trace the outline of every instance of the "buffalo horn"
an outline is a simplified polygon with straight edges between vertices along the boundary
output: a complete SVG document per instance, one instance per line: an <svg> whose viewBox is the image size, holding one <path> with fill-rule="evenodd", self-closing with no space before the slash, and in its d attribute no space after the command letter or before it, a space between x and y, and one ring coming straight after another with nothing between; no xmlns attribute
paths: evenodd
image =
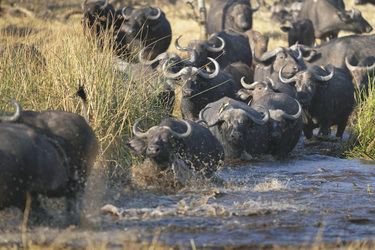
<svg viewBox="0 0 375 250"><path fill-rule="evenodd" d="M290 120L295 120L299 118L301 116L302 112L302 108L298 100L295 100L299 108L298 112L296 114L292 115L288 114L285 112L283 113L283 117Z"/></svg>
<svg viewBox="0 0 375 250"><path fill-rule="evenodd" d="M333 66L331 65L332 70L329 75L325 76L321 76L316 74L313 74L315 79L319 81L327 82L328 81L332 79L334 75L335 71Z"/></svg>
<svg viewBox="0 0 375 250"><path fill-rule="evenodd" d="M201 110L199 114L199 120L196 122L202 122L206 124L208 128L209 127L212 127L216 125L221 122L221 116L216 119L213 123L208 123L206 119L204 119L203 115L204 111L212 107L206 107Z"/></svg>
<svg viewBox="0 0 375 250"><path fill-rule="evenodd" d="M210 43L204 42L204 43L206 50L210 52L219 52L223 50L225 46L225 42L224 39L218 36L216 36L216 39L220 40L221 44L221 46L217 47L213 47L215 46L208 44ZM213 37L212 35L211 38Z"/></svg>
<svg viewBox="0 0 375 250"><path fill-rule="evenodd" d="M103 6L100 7L101 10L105 9L108 5L109 4L109 0L106 0Z"/></svg>
<svg viewBox="0 0 375 250"><path fill-rule="evenodd" d="M156 10L159 12L155 15L153 15L149 14L148 17L149 20L156 20L160 18L161 14L161 9L160 8L156 8Z"/></svg>
<svg viewBox="0 0 375 250"><path fill-rule="evenodd" d="M126 10L128 7L129 6L125 6L122 10L121 12L124 19L125 20L129 20L130 18L131 17L126 15Z"/></svg>
<svg viewBox="0 0 375 250"><path fill-rule="evenodd" d="M259 125L263 125L268 121L270 116L269 112L270 111L263 106L259 105L256 107L258 107L264 110L266 112L263 112L265 116L264 117L263 119L258 119L254 117L254 115L249 112L246 112L248 117L255 123ZM258 112L260 112L259 110Z"/></svg>
<svg viewBox="0 0 375 250"><path fill-rule="evenodd" d="M241 85L246 89L254 89L255 87L259 82L255 82L251 84L246 83L245 81L245 77L242 77L241 80Z"/></svg>
<svg viewBox="0 0 375 250"><path fill-rule="evenodd" d="M184 133L178 133L174 131L169 127L166 127L174 137L181 139L188 137L192 132L192 126L187 121L183 120L180 121L186 124L185 125L187 126L187 131Z"/></svg>
<svg viewBox="0 0 375 250"><path fill-rule="evenodd" d="M283 68L284 70L285 64L279 71L279 80L280 78L281 82L286 83L292 83L296 81L296 75L295 75L292 77L288 79L283 77L282 72Z"/></svg>
<svg viewBox="0 0 375 250"><path fill-rule="evenodd" d="M297 52L298 50L298 55L297 60L299 61L303 59L303 54L299 46L298 41L297 41L295 45Z"/></svg>
<svg viewBox="0 0 375 250"><path fill-rule="evenodd" d="M84 10L87 3L87 0L85 0L81 7L82 7L82 10Z"/></svg>
<svg viewBox="0 0 375 250"><path fill-rule="evenodd" d="M204 72L202 71L204 70L198 70L198 75L199 75L204 78L207 79L211 79L215 77L219 74L220 70L220 67L218 62L212 58L210 57L207 58L215 65L215 71L209 74ZM193 69L195 68L194 66Z"/></svg>
<svg viewBox="0 0 375 250"><path fill-rule="evenodd" d="M345 63L347 67L350 71L354 71L360 67L352 65L349 63L349 62L347 57L345 57Z"/></svg>
<svg viewBox="0 0 375 250"><path fill-rule="evenodd" d="M16 106L16 110L12 115L8 116L0 116L0 122L14 122L18 120L22 113L22 108L20 104L15 100L13 99L9 99L9 101L13 102L15 105Z"/></svg>
<svg viewBox="0 0 375 250"><path fill-rule="evenodd" d="M175 79L179 77L186 72L187 72L187 67L183 68L178 72L176 73L172 73L168 68L167 70L167 66L169 62L169 60L166 60L165 63L164 63L162 68L164 72L164 76L169 79Z"/></svg>
<svg viewBox="0 0 375 250"><path fill-rule="evenodd" d="M254 60L259 63L262 63L268 60L273 57L278 53L283 51L283 48L281 47L276 48L275 50L269 51L263 54L260 58L256 57L255 52L255 50L252 51L252 55Z"/></svg>
<svg viewBox="0 0 375 250"><path fill-rule="evenodd" d="M257 0L257 7L250 9L253 11L251 12L256 12L260 7L260 2L261 1Z"/></svg>
<svg viewBox="0 0 375 250"><path fill-rule="evenodd" d="M146 47L140 51L139 56L138 54L139 60L140 62L147 66L151 65L158 61L160 61L169 57L169 54L166 52L159 54L156 58L152 60L148 60L144 58L144 53L146 50L150 50L153 48L151 47Z"/></svg>
<svg viewBox="0 0 375 250"><path fill-rule="evenodd" d="M139 126L140 122L148 118L143 118L141 119L140 119L137 121L136 122L133 126L133 134L138 137L141 138L147 138L148 134L149 129L148 131L144 133L142 132L138 129L138 124Z"/></svg>
<svg viewBox="0 0 375 250"><path fill-rule="evenodd" d="M185 61L186 66L187 65L190 65L195 63L197 59L197 54L195 50L188 47L181 47L178 42L178 41L181 37L183 35L181 35L177 38L176 38L175 42L175 46L178 50L182 51L186 51L188 52L190 56L190 60L189 61Z"/></svg>

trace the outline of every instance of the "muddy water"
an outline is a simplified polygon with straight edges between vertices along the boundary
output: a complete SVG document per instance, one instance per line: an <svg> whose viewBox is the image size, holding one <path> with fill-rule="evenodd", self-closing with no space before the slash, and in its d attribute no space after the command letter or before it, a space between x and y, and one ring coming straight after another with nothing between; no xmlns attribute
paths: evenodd
<svg viewBox="0 0 375 250"><path fill-rule="evenodd" d="M30 227L24 235L20 228L21 215L13 210L0 213L0 245L22 244L22 235L36 244L72 246L78 247L105 246L119 248L132 248L132 243L139 242L146 246L158 243L165 246L186 247L225 247L294 246L303 246L321 244L336 244L342 242L367 241L375 238L375 163L368 161L340 159L324 155L301 144L297 150L287 159L271 159L259 160L240 165L225 165L217 174L221 182L210 183L199 181L193 181L179 191L167 191L159 186L143 186L138 183L126 186L114 185L104 188L105 184L97 180L90 184L90 193L86 198L86 220L81 227ZM11 215L18 219L10 219ZM57 223L63 219L57 218Z"/></svg>

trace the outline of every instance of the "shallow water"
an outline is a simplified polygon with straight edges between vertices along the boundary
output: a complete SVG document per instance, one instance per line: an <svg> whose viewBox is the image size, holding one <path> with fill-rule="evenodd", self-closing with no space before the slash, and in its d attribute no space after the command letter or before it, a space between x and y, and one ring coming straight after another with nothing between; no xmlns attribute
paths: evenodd
<svg viewBox="0 0 375 250"><path fill-rule="evenodd" d="M89 186L90 193L86 198L86 221L82 227L63 229L64 228L33 227L28 230L27 238L36 243L81 247L106 245L110 247L129 248L129 242L140 242L151 245L157 243L169 246L186 247L230 247L305 246L317 244L332 244L371 240L375 237L375 162L369 161L339 159L317 153L300 145L298 149L287 159L277 160L260 160L241 165L227 165L220 169L218 177L224 181L224 185L199 181L193 182L179 191L168 191L153 187L147 187L135 184L126 187L112 186L104 190L102 182L94 181ZM0 244L22 244L20 226L17 222L8 220L6 226L0 218Z"/></svg>

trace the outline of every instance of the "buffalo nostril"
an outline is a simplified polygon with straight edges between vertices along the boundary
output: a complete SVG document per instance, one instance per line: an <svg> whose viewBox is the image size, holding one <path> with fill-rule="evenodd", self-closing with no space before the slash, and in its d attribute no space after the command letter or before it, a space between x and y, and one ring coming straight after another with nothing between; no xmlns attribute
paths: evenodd
<svg viewBox="0 0 375 250"><path fill-rule="evenodd" d="M148 154L156 154L160 151L160 147L156 145L150 145L147 150L148 152Z"/></svg>
<svg viewBox="0 0 375 250"><path fill-rule="evenodd" d="M242 133L236 132L232 132L234 133L230 133L232 134L230 135L232 139L237 139L238 140L242 139Z"/></svg>
<svg viewBox="0 0 375 250"><path fill-rule="evenodd" d="M184 89L182 92L183 96L185 97L189 97L193 94L193 90L191 89Z"/></svg>

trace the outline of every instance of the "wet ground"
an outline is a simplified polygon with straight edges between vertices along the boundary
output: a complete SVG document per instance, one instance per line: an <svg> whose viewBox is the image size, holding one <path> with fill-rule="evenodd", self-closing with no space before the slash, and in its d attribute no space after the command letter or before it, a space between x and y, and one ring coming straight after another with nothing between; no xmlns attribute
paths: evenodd
<svg viewBox="0 0 375 250"><path fill-rule="evenodd" d="M162 188L160 182L153 186L146 186L138 180L130 185L108 185L95 175L91 178L85 198L85 220L80 227L42 226L32 226L22 232L22 215L17 209L9 209L0 213L0 245L7 246L29 244L53 246L134 248L135 247L166 246L186 248L202 247L211 248L225 247L236 248L280 247L285 248L322 245L332 247L355 242L371 242L375 235L375 162L356 159L350 160L327 156L321 153L337 143L331 142L320 142L307 144L301 141L297 148L287 159L263 159L240 165L225 165L217 175L222 182L210 183L194 180L181 189L173 191ZM54 203L56 225L63 224L62 210Z"/></svg>

